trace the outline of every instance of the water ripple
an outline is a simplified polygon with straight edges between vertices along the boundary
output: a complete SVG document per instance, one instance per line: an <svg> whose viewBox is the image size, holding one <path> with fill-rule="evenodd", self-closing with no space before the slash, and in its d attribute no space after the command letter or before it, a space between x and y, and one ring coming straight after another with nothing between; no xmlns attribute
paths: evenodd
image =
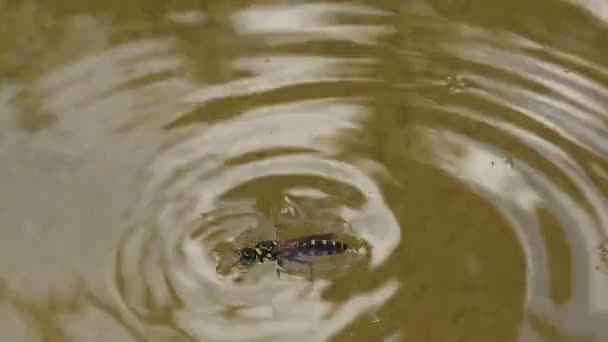
<svg viewBox="0 0 608 342"><path fill-rule="evenodd" d="M100 320L113 327L112 337L159 341L348 340L505 341L604 340L608 333L607 273L608 187L608 69L605 62L606 9L599 1L546 1L537 6L524 3L470 7L471 1L417 1L370 4L340 2L209 4L202 9L145 4L154 15L135 19L124 11L57 15L63 10L44 4L17 6L6 19L10 31L0 29L0 43L6 52L0 59L0 71L12 78L0 87L2 105L0 159L2 245L0 299L8 308L10 321L36 331L44 339L89 336ZM275 277L275 264L265 264L240 272L219 267L242 245L273 236L277 221L290 233L311 228L336 231L361 243L370 254L337 264L339 268L310 282L294 273ZM42 301L25 295L35 286L43 286ZM100 266L110 258L111 280ZM561 13L554 21L545 9Z"/></svg>
<svg viewBox="0 0 608 342"><path fill-rule="evenodd" d="M608 103L606 68L554 48L545 49L535 41L512 34L503 34L498 40L495 32L490 34L461 24L461 35L452 32L450 37L438 42L442 52L458 59L462 68L457 75L463 85L453 97L414 95L417 109L431 110L441 116L457 116L461 122L456 126L440 125L435 128L420 126L419 131L433 151L431 159L420 158L436 165L464 183L491 202L510 222L526 253L528 273L527 305L528 317L520 333L523 341L538 335L541 324L559 324L573 334L602 336L606 330L599 322L606 317L605 293L608 282L603 274L594 270L597 260L597 245L608 233L608 210L606 195L589 165L604 169L608 133L605 108ZM474 137L465 129L470 123L483 127ZM421 82L422 87L442 85L440 81ZM538 130L536 123L545 127ZM519 150L515 156L511 150Z"/></svg>
<svg viewBox="0 0 608 342"><path fill-rule="evenodd" d="M340 151L337 136L360 128L359 121L366 111L362 105L336 100L298 102L253 110L232 119L201 127L168 146L151 166L151 178L133 215L133 231L126 240L117 261L119 286L127 303L144 317L173 307L175 323L199 340L252 340L271 337L304 339L323 340L337 332L356 317L379 306L394 294L398 286L395 280L388 280L379 288L355 295L344 303L336 306L321 299L321 294L327 283L316 281L312 289L308 284L287 279L261 278L255 284L231 285L228 279L218 278L213 250L221 241L232 241L246 229L263 226L268 220L261 217L251 200L238 203L228 195L244 187L258 188L286 177L293 180L293 185L276 189L277 193L295 193L302 197L302 184L296 180L301 176L317 179L317 193L339 200L336 214L348 221L355 234L370 243L372 256L369 266L372 270L384 262L399 244L401 231L399 225L386 205L375 181L357 167L335 158ZM218 217L229 222L219 226L193 223L200 214L213 215L219 210L224 212ZM268 157L237 164L229 162L246 154L266 152ZM363 201L354 206L341 200L341 191L356 192ZM272 153L287 148L305 149L301 153L286 155ZM226 306L243 307L227 317ZM148 293L149 299L141 298L137 293ZM304 196L314 201L323 200L316 197Z"/></svg>

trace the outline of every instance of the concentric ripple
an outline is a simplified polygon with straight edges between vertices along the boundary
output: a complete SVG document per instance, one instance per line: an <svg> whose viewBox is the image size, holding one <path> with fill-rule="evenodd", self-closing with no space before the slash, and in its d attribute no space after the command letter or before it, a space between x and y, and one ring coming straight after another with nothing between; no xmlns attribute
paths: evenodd
<svg viewBox="0 0 608 342"><path fill-rule="evenodd" d="M117 261L119 285L126 301L136 312L145 317L160 311L172 316L177 326L200 340L254 340L271 337L316 336L315 340L325 339L356 317L366 313L388 300L397 288L396 282L389 280L380 287L358 295L337 306L321 299L321 290L329 284L316 281L313 286L305 282L267 277L253 283L235 285L230 280L218 277L213 251L218 243L232 240L246 230L267 225L269 220L256 207L255 194L270 186L275 192L307 197L309 201L322 203L325 198L331 198L337 214L350 223L355 235L371 244L371 268L379 267L399 244L401 229L386 205L374 180L362 170L335 157L341 149L335 138L347 130L358 129L360 116L365 115L365 106L338 100L323 100L272 106L246 112L230 120L199 127L166 148L151 167L151 179L134 214L133 230L122 248ZM230 194L244 191L253 194L235 201ZM340 202L343 193L362 199L357 203L349 203L350 196ZM245 155L263 154L267 156L249 161ZM236 164L230 161L244 157L244 162ZM288 201L282 209L289 212ZM221 222L212 226L204 222Z"/></svg>
<svg viewBox="0 0 608 342"><path fill-rule="evenodd" d="M147 183L137 207L132 211L131 231L117 255L117 285L127 306L144 321L171 321L175 330L200 341L284 339L326 340L357 319L377 320L369 315L393 300L410 304L427 297L419 309L428 308L434 295L415 296L416 291L428 290L427 282L436 281L434 289L449 286L439 298L448 298L454 286L464 299L446 305L447 317L437 317L438 336L464 335L473 314L454 319L473 304L489 311L502 300L480 290L472 295L458 287L493 281L487 270L502 262L477 244L470 248L459 245L457 227L431 228L429 232L403 222L420 222L415 212L400 213L417 194L402 192L415 181L396 172L406 156L357 155L361 132L372 131L375 123L395 120L402 125L380 134L394 146L408 136L410 157L419 164L409 171L412 178L424 164L443 171L444 176L466 186L460 197L478 194L505 220L520 243L526 262L524 303L509 302L505 314L516 323L519 310L523 310L523 322L516 333L523 341L544 335L541 326L562 324L572 334L603 335L604 327L593 325L607 315L601 301L607 278L595 269L597 258L596 242L602 240L608 226L605 196L599 189L594 171L605 167L607 129L603 109L608 103L608 94L602 84L608 74L603 67L556 48L547 49L533 39L511 32L489 31L472 24L449 21L425 3L415 3L400 10L411 18L401 29L412 37L399 49L375 42L396 31L379 25L347 25L328 18L388 18L391 12L360 7L319 5L250 7L230 17L238 34L262 39L261 52L228 61L230 70L248 75L198 89L181 99L196 106L164 126L176 134L147 169ZM323 293L330 291L331 279L308 283L296 278L276 278L268 267L249 272L247 281L237 283L217 272L217 246L238 240L244 233L253 234L252 241L269 238L272 224L268 205L278 207L279 214L299 211L293 199L308 201L310 212L318 212L329 202L335 222L317 218L322 227L344 220L372 249L365 273L384 267L391 270L376 286L352 293L338 304L323 299ZM335 41L356 52L365 47L383 51L384 61L374 53L348 57L278 51L310 42ZM429 260L440 257L429 236L445 240L463 254L463 279L440 282L442 272L449 272L447 267ZM394 253L405 248L416 265L409 272L409 288L399 291L404 271ZM392 103L394 92L401 92L397 106L408 111L410 124L383 112L383 102ZM387 56L395 55L408 80L389 77ZM424 329L412 317L397 331L424 337ZM518 298L519 275L515 272L503 285L512 292L504 298ZM455 68L432 68L433 60L453 60ZM360 90L370 88L383 91L375 99ZM397 215L384 199L396 191L398 200L392 199ZM417 34L434 36L434 44L416 39ZM491 304L474 304L486 295L495 299ZM380 183L394 185L388 193L380 189ZM410 233L409 247L402 239L403 231ZM440 38L435 36L443 27L450 33ZM504 242L487 240L491 248ZM490 232L480 232L481 238L490 239ZM456 266L461 257L451 256ZM436 204L449 208L449 201ZM578 155L594 156L584 161ZM266 98L281 99L268 104ZM432 182L425 189L434 192ZM351 89L347 95L340 87Z"/></svg>
<svg viewBox="0 0 608 342"><path fill-rule="evenodd" d="M9 323L17 340L260 341L429 341L434 342L605 341L608 334L608 56L608 7L601 1L302 1L205 1L200 8L160 1L130 1L128 6L101 1L85 2L26 2L0 2L0 48L0 162L0 225L3 231L0 241L0 321ZM337 232L360 243L367 254L340 260L311 281L295 272L275 276L276 264L266 263L242 270L232 269L236 249L276 235L275 224L287 235L314 230Z"/></svg>

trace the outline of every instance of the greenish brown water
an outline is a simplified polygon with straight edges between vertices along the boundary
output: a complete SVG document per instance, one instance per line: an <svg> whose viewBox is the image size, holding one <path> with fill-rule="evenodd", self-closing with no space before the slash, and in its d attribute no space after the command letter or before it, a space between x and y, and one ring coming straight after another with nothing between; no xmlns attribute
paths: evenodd
<svg viewBox="0 0 608 342"><path fill-rule="evenodd" d="M608 6L602 1L318 1L0 1L0 293L0 328L3 341L420 341L444 342L493 341L604 341L608 331L608 134ZM257 268L242 284L216 272L216 247L252 229L268 227L272 218L301 224L301 210L318 226L346 224L370 247L369 259L339 276L308 281L296 276L275 277L270 266Z"/></svg>

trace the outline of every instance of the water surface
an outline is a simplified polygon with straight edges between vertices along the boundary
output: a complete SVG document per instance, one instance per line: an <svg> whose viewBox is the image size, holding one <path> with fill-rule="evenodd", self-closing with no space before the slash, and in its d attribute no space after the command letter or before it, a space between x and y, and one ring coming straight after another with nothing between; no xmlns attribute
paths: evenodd
<svg viewBox="0 0 608 342"><path fill-rule="evenodd" d="M45 3L40 1L0 2L0 237L0 319L5 341L595 341L608 337L608 200L608 6L602 1L356 1L85 2L63 0ZM339 274L309 281L296 275L276 278L272 264L254 269L242 283L216 271L218 246L237 243L244 232L251 241L266 238L275 220L286 224L347 229L370 248L368 258Z"/></svg>

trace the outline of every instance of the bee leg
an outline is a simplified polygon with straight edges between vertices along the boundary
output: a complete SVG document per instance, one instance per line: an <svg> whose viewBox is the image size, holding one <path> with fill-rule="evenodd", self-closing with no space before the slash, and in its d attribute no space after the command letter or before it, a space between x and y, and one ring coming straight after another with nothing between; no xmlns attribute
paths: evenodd
<svg viewBox="0 0 608 342"><path fill-rule="evenodd" d="M312 283L313 279L314 281L313 276L313 264L311 263L307 264L309 265L309 279Z"/></svg>
<svg viewBox="0 0 608 342"><path fill-rule="evenodd" d="M278 213L277 215L271 206L270 211L270 215L272 220L274 231L274 240L280 240L280 225L278 222Z"/></svg>
<svg viewBox="0 0 608 342"><path fill-rule="evenodd" d="M279 228L280 228L278 224L276 223L273 224L274 232L274 239L275 241L279 241L280 239L280 232Z"/></svg>
<svg viewBox="0 0 608 342"><path fill-rule="evenodd" d="M282 260L277 260L277 264L276 273L278 278L280 278L281 270L282 266L283 268L283 264Z"/></svg>
<svg viewBox="0 0 608 342"><path fill-rule="evenodd" d="M274 235L274 239L277 241L280 241L281 239L281 230L282 228L280 224L281 223L275 222L273 225L275 231Z"/></svg>

